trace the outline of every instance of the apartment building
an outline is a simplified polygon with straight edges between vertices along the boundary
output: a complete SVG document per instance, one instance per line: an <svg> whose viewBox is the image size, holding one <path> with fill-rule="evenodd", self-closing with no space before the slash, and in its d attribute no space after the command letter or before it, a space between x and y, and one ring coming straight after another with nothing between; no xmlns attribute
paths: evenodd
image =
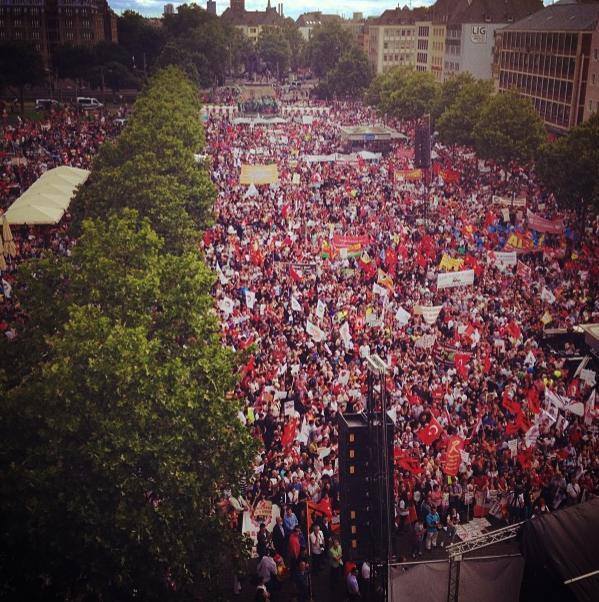
<svg viewBox="0 0 599 602"><path fill-rule="evenodd" d="M101 41L118 42L116 14L109 8L107 0L0 0L0 42L9 41L29 42L40 52L46 64L50 62L52 52L56 46L63 44L82 45L94 45Z"/></svg>
<svg viewBox="0 0 599 602"><path fill-rule="evenodd" d="M498 31L495 36L494 77L496 88L501 91L513 90L531 99L536 109L548 128L558 133L562 133L581 123L599 109L599 2L568 0L562 0L539 11Z"/></svg>
<svg viewBox="0 0 599 602"><path fill-rule="evenodd" d="M410 66L417 68L418 32L417 22L422 26L427 26L426 19L427 10L423 8L411 10L405 7L385 11L381 16L375 19L368 20L368 48L367 55L377 75L391 68L399 66ZM428 65L428 50L423 50L420 55L421 61L420 66ZM424 41L424 35L420 38Z"/></svg>
<svg viewBox="0 0 599 602"><path fill-rule="evenodd" d="M304 13L297 18L296 24L304 40L307 41L311 38L313 30L327 23L335 22L341 24L342 19L339 15L331 14L324 14L318 11L316 12L312 12Z"/></svg>
<svg viewBox="0 0 599 602"><path fill-rule="evenodd" d="M230 6L223 13L221 17L225 22L241 30L243 34L255 43L258 39L263 28L268 27L281 27L285 21L283 14L283 4L278 4L277 8L272 7L270 0L268 0L267 5L264 11L249 11L245 9L245 0L230 0Z"/></svg>

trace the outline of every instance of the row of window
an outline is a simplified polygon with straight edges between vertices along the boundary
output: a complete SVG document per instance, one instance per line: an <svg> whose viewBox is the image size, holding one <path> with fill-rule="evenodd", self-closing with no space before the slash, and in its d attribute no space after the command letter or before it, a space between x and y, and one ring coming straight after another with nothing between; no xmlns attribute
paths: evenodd
<svg viewBox="0 0 599 602"><path fill-rule="evenodd" d="M427 63L427 53L418 52L417 55L417 63Z"/></svg>
<svg viewBox="0 0 599 602"><path fill-rule="evenodd" d="M447 71L453 71L455 72L459 71L459 62L447 61L446 60L444 64L446 72Z"/></svg>
<svg viewBox="0 0 599 602"><path fill-rule="evenodd" d="M414 42L410 41L400 40L402 41L387 42L383 42L383 46L385 50L414 49Z"/></svg>
<svg viewBox="0 0 599 602"><path fill-rule="evenodd" d="M393 62L403 64L413 64L413 54L395 53L397 54L383 54L383 62Z"/></svg>
<svg viewBox="0 0 599 602"><path fill-rule="evenodd" d="M419 39L418 42L418 49L421 50L428 50L428 40L426 39Z"/></svg>
<svg viewBox="0 0 599 602"><path fill-rule="evenodd" d="M427 26L420 26L418 29L418 36L421 37L428 37L429 35L429 27Z"/></svg>
<svg viewBox="0 0 599 602"><path fill-rule="evenodd" d="M559 126L566 127L569 125L570 113L570 106L537 98L533 98L533 103L538 114L547 122Z"/></svg>
<svg viewBox="0 0 599 602"><path fill-rule="evenodd" d="M384 37L411 37L415 36L415 29L405 29L389 28L385 28L384 31Z"/></svg>
<svg viewBox="0 0 599 602"><path fill-rule="evenodd" d="M536 51L543 53L574 55L576 54L578 42L578 33L524 32L505 32L503 36L503 47L522 49L529 52Z"/></svg>
<svg viewBox="0 0 599 602"><path fill-rule="evenodd" d="M575 68L575 58L562 56L548 55L544 55L536 53L528 54L524 52L509 52L505 50L501 52L501 67L507 69L531 72L546 75L553 77L560 77L570 79L574 78Z"/></svg>
<svg viewBox="0 0 599 602"><path fill-rule="evenodd" d="M564 102L570 104L573 91L573 82L533 75L527 75L519 73L507 72L502 70L500 73L500 87L503 89L510 89L514 88L521 92L534 97L544 98L550 100Z"/></svg>

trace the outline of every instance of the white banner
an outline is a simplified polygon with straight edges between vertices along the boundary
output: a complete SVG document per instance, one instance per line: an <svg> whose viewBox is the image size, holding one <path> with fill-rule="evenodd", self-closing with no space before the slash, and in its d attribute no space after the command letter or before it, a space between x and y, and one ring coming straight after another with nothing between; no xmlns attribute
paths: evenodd
<svg viewBox="0 0 599 602"><path fill-rule="evenodd" d="M406 311L403 307L400 306L397 311L395 315L395 319L396 319L400 326L405 326L409 321L410 317L410 313Z"/></svg>
<svg viewBox="0 0 599 602"><path fill-rule="evenodd" d="M511 267L516 266L517 262L517 254L515 251L509 252L505 252L495 251L490 254L492 258L494 258L496 265L506 267Z"/></svg>
<svg viewBox="0 0 599 602"><path fill-rule="evenodd" d="M326 336L323 330L309 321L307 321L306 326L306 331L312 338L316 342L320 342L324 340Z"/></svg>
<svg viewBox="0 0 599 602"><path fill-rule="evenodd" d="M455 272L439 273L437 276L437 288L440 289L454 287L469 286L473 284L474 280L474 271L473 269Z"/></svg>
<svg viewBox="0 0 599 602"><path fill-rule="evenodd" d="M435 323L443 307L442 304L438 306L432 306L428 307L422 306L414 306L414 314L418 315L422 315L423 319L427 324L431 325Z"/></svg>
<svg viewBox="0 0 599 602"><path fill-rule="evenodd" d="M316 314L318 318L322 320L324 317L326 309L326 305L319 299L317 303Z"/></svg>
<svg viewBox="0 0 599 602"><path fill-rule="evenodd" d="M271 533L276 523L276 518L281 515L280 509L278 505L274 504L270 505L270 516L265 515L260 511L264 508L260 508L260 503L256 506L256 510L259 516L254 516L251 512L247 510L243 512L242 527L242 533L249 536L253 540L252 556L257 558L257 535L260 527L260 523L264 522L268 531ZM263 504L265 511L268 506L267 504Z"/></svg>

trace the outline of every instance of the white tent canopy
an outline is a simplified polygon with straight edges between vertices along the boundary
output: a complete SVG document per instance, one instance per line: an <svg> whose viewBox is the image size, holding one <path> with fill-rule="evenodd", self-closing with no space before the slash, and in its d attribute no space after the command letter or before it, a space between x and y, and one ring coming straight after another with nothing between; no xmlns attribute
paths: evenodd
<svg viewBox="0 0 599 602"><path fill-rule="evenodd" d="M68 208L77 186L84 183L91 173L87 170L66 166L60 166L46 172L24 193L10 206L6 212L7 221L12 225L47 225L59 223Z"/></svg>

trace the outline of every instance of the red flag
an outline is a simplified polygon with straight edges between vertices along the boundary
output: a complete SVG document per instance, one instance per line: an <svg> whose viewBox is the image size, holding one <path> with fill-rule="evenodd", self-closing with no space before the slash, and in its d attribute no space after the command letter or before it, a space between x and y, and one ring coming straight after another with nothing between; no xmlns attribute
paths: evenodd
<svg viewBox="0 0 599 602"><path fill-rule="evenodd" d="M443 471L450 476L457 476L459 467L461 463L461 450L463 449L465 441L460 436L451 436L447 441L447 450L445 456L445 462L443 466Z"/></svg>
<svg viewBox="0 0 599 602"><path fill-rule="evenodd" d="M504 391L503 395L502 402L503 407L507 409L511 413L517 416L522 412L521 405L510 397L507 391Z"/></svg>
<svg viewBox="0 0 599 602"><path fill-rule="evenodd" d="M430 445L438 438L439 438L444 431L442 426L438 422L434 416L433 416L428 424L420 429L417 433L420 440L426 445Z"/></svg>
<svg viewBox="0 0 599 602"><path fill-rule="evenodd" d="M511 321L507 326L506 328L511 338L515 339L519 339L521 336L521 330L519 326L513 321Z"/></svg>
<svg viewBox="0 0 599 602"><path fill-rule="evenodd" d="M423 470L418 459L410 455L407 450L403 450L398 447L394 447L394 457L395 461L400 467L409 472L416 475L421 474Z"/></svg>
<svg viewBox="0 0 599 602"><path fill-rule="evenodd" d="M454 364L457 372L461 379L466 379L468 376L469 369L468 362L470 357L470 353L459 352L454 353Z"/></svg>
<svg viewBox="0 0 599 602"><path fill-rule="evenodd" d="M283 448L287 447L294 441L296 434L299 421L297 418L293 418L284 427L281 439L281 443Z"/></svg>
<svg viewBox="0 0 599 602"><path fill-rule="evenodd" d="M539 393L536 387L532 385L527 392L527 400L529 409L535 414L539 414L541 410L540 400L539 397Z"/></svg>
<svg viewBox="0 0 599 602"><path fill-rule="evenodd" d="M283 219L286 219L289 212L290 207L290 203L286 203L282 206L281 210L281 214Z"/></svg>
<svg viewBox="0 0 599 602"><path fill-rule="evenodd" d="M290 266L289 274L294 283L299 283L303 279L303 275L301 271L295 269L293 265Z"/></svg>
<svg viewBox="0 0 599 602"><path fill-rule="evenodd" d="M484 357L483 360L483 367L485 374L489 373L491 369L491 359L490 354L491 353L487 352Z"/></svg>

